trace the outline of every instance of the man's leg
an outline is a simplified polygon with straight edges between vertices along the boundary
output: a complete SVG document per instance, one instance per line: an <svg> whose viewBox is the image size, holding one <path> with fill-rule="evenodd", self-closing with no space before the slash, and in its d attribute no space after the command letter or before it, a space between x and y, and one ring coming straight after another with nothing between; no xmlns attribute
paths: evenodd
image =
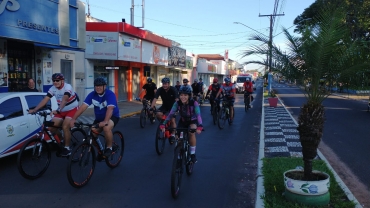
<svg viewBox="0 0 370 208"><path fill-rule="evenodd" d="M191 159L193 163L196 163L197 161L195 153L196 153L196 138L195 133L190 133L189 131L188 135L189 137L190 151ZM195 129L198 127L194 124L190 124L190 129Z"/></svg>
<svg viewBox="0 0 370 208"><path fill-rule="evenodd" d="M64 141L66 148L68 145L68 147L70 146L71 136L70 125L71 117L65 117L65 118L62 124L62 128L64 133Z"/></svg>
<svg viewBox="0 0 370 208"><path fill-rule="evenodd" d="M104 156L106 157L109 157L112 153L113 134L112 130L114 127L114 122L111 120L109 120L108 125L103 127L103 130L105 138L106 144L106 148L104 152Z"/></svg>

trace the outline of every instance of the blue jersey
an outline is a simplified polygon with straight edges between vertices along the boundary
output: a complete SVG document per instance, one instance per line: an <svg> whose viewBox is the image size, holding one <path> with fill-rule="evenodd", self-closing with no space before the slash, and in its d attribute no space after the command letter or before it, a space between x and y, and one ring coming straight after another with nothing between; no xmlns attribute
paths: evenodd
<svg viewBox="0 0 370 208"><path fill-rule="evenodd" d="M88 105L89 107L92 103L94 106L95 119L99 122L104 120L106 115L107 107L108 106L114 106L113 112L112 116L120 118L119 109L117 105L117 102L115 94L110 90L106 89L104 95L100 96L94 91L88 94L88 95L84 101L84 103Z"/></svg>

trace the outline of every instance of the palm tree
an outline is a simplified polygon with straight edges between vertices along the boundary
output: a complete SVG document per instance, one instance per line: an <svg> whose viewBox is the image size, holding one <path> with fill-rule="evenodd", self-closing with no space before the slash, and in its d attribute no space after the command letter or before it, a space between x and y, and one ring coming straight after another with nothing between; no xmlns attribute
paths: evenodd
<svg viewBox="0 0 370 208"><path fill-rule="evenodd" d="M272 45L272 71L277 71L288 77L296 79L303 83L308 81L312 83L309 91L305 91L307 101L301 109L298 121L298 128L302 149L304 164L304 180L312 180L314 176L312 173L312 160L317 156L317 149L322 137L325 118L324 116L325 112L322 103L329 94L320 87L320 82L324 77L327 82L332 83L335 78L342 73L354 72L365 69L368 70L369 65L368 63L369 55L366 44L358 40L352 40L344 23L346 13L340 7L334 8L325 7L312 20L317 24L312 27L307 27L304 29L301 37L296 37L290 34L287 29L283 29L286 37L288 49L284 51L276 45ZM269 39L263 36L256 34L250 39L261 42L261 45L255 45L243 52L243 57L250 55L266 55L270 52L267 47ZM259 61L250 61L245 64L254 63L266 65L266 63Z"/></svg>

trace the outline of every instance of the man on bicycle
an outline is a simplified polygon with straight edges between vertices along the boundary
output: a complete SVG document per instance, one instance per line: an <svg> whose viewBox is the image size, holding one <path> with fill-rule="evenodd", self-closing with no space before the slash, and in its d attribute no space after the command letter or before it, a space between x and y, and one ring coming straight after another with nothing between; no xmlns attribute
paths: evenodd
<svg viewBox="0 0 370 208"><path fill-rule="evenodd" d="M147 78L147 82L142 88L142 92L141 90L140 95L145 89L146 93L143 98L143 103L145 103L147 99L148 100L149 100L151 104L154 98L154 96L157 90L157 88L156 84L152 82L152 78L150 77ZM152 114L152 112L149 113Z"/></svg>
<svg viewBox="0 0 370 208"><path fill-rule="evenodd" d="M199 105L197 102L191 99L191 93L190 88L186 87L187 86L182 86L179 92L180 96L180 100L174 103L166 120L160 125L160 129L165 132L165 125L173 115L179 111L180 117L178 124L178 128L187 128L196 129L197 134L200 134L203 128ZM193 163L196 163L197 161L195 153L196 149L196 140L195 133L189 133L189 139L191 159Z"/></svg>
<svg viewBox="0 0 370 208"><path fill-rule="evenodd" d="M72 86L64 81L64 75L60 73L56 73L52 75L53 86L49 90L43 100L33 109L29 110L30 114L37 112L41 107L43 107L54 95L56 99L58 104L58 109L51 112L54 116L51 121L54 122L54 126L62 126L64 134L64 144L65 146L61 152L61 156L65 157L71 154L70 147L71 133L69 124L72 118L75 114L78 108L78 98L77 94L73 90ZM50 127L50 132L58 134L59 138L63 138L59 131L55 128Z"/></svg>
<svg viewBox="0 0 370 208"><path fill-rule="evenodd" d="M99 77L94 80L94 91L90 92L85 99L76 113L73 117L70 122L70 128L74 127L74 124L77 118L92 104L94 105L94 111L95 117L94 124L98 124L99 128L92 128L93 136L96 136L95 132L99 133L103 131L105 136L106 142L106 149L104 150L104 157L108 158L112 154L112 150L113 136L112 130L118 122L120 117L119 110L116 97L113 91L105 88L107 84L105 78ZM103 155L99 155L98 157L102 157Z"/></svg>
<svg viewBox="0 0 370 208"><path fill-rule="evenodd" d="M158 88L158 89L155 94L154 98L151 105L151 110L155 108L156 102L159 97L160 96L162 100L162 105L158 110L157 114L156 115L159 120L162 120L163 115L171 110L173 103L178 100L179 95L178 92L175 87L171 86L170 85L170 79L166 77L162 79L162 87ZM176 128L175 118L173 115L171 119L171 126L172 128ZM175 137L175 132L174 130L171 134L170 140L171 144L174 141Z"/></svg>
<svg viewBox="0 0 370 208"><path fill-rule="evenodd" d="M230 123L234 122L233 121L234 115L234 107L233 109L235 98L236 90L235 85L231 83L231 79L228 77L227 76L224 80L225 82L220 88L219 92L217 93L216 98L217 99L221 93L222 91L224 94L224 99L225 99L229 102L230 110Z"/></svg>
<svg viewBox="0 0 370 208"><path fill-rule="evenodd" d="M252 96L251 95L253 92L253 85L249 78L246 78L246 80L243 85L244 93L244 98L249 100L249 102L247 103L249 103L248 107L251 108L250 104L252 100L251 99Z"/></svg>
<svg viewBox="0 0 370 208"><path fill-rule="evenodd" d="M178 92L180 88L181 87L180 82L181 81L177 81L175 87L177 90Z"/></svg>
<svg viewBox="0 0 370 208"><path fill-rule="evenodd" d="M189 80L185 78L183 80L183 85L182 86L190 87L188 88L190 89L192 93L191 94L191 99L193 96L193 94L191 85L187 84L189 83Z"/></svg>
<svg viewBox="0 0 370 208"><path fill-rule="evenodd" d="M216 104L218 108L217 107L217 111L219 111L219 105L220 103L218 99L216 102L215 98L221 87L221 86L218 82L218 78L214 78L213 80L213 84L209 86L208 90L206 94L206 99L210 99L209 100L211 104L211 112L212 114L213 105ZM209 97L209 95L211 91L211 95Z"/></svg>
<svg viewBox="0 0 370 208"><path fill-rule="evenodd" d="M203 88L204 84L201 77L200 79L199 77L199 81L198 84L200 96L202 96L203 99L203 97L204 91L203 93L204 89Z"/></svg>
<svg viewBox="0 0 370 208"><path fill-rule="evenodd" d="M198 96L200 92L200 88L198 83L198 79L194 79L194 83L191 85L194 98L195 101L199 101L197 99L197 95Z"/></svg>

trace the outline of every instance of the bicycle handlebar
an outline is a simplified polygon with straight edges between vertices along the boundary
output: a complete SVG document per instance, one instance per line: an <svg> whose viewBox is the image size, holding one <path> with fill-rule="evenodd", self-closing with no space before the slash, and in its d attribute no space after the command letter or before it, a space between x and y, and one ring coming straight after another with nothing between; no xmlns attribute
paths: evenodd
<svg viewBox="0 0 370 208"><path fill-rule="evenodd" d="M182 131L188 131L192 133L195 133L197 129L195 128L196 129L192 128L176 128L168 127L170 128L165 128L171 131L173 130ZM202 130L203 131L205 131L204 127Z"/></svg>

